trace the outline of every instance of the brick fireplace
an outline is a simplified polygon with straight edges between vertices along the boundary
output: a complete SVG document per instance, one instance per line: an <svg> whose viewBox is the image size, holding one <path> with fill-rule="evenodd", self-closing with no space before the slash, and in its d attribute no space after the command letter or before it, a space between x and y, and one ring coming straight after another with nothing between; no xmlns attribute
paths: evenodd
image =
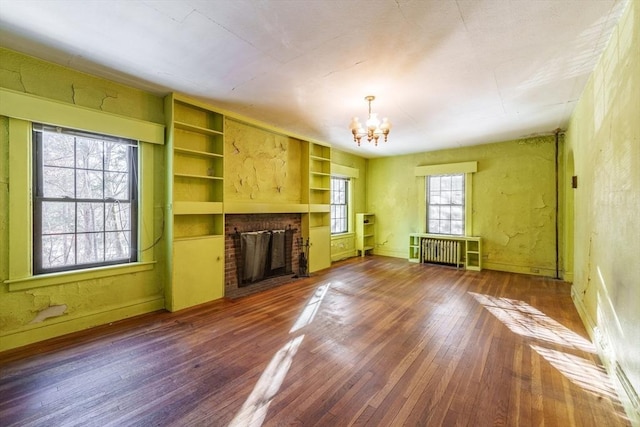
<svg viewBox="0 0 640 427"><path fill-rule="evenodd" d="M225 214L225 298L236 298L291 282L296 279L298 271L298 259L300 251L299 245L296 243L301 236L301 213L270 213L266 214ZM243 260L237 260L240 254L238 245L240 234L265 231L270 232L277 230L291 230L292 241L290 259L290 272L283 271L278 275L254 282L246 283L240 275L243 267Z"/></svg>

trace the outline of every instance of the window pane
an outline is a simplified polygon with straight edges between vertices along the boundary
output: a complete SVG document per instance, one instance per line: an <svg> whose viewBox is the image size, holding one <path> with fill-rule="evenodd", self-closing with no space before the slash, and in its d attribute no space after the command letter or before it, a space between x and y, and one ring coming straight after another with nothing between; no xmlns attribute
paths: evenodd
<svg viewBox="0 0 640 427"><path fill-rule="evenodd" d="M450 234L451 229L450 226L450 221L446 220L440 220L439 223L439 227L440 233L445 234Z"/></svg>
<svg viewBox="0 0 640 427"><path fill-rule="evenodd" d="M129 240L130 232L109 232L105 234L106 243L105 246L105 260L110 261L121 259L129 258L130 254L130 244Z"/></svg>
<svg viewBox="0 0 640 427"><path fill-rule="evenodd" d="M42 236L42 260L43 268L52 268L65 266L75 264L75 255L74 234L65 234L63 235Z"/></svg>
<svg viewBox="0 0 640 427"><path fill-rule="evenodd" d="M127 172L129 168L129 146L125 144L106 141L105 144L105 169L111 171L116 171Z"/></svg>
<svg viewBox="0 0 640 427"><path fill-rule="evenodd" d="M443 191L442 193L441 191L440 197L439 204L444 205L449 205L451 202L451 193L447 191Z"/></svg>
<svg viewBox="0 0 640 427"><path fill-rule="evenodd" d="M74 167L74 138L63 134L45 133L43 136L43 144L42 148L43 158L43 162L45 166L49 166Z"/></svg>
<svg viewBox="0 0 640 427"><path fill-rule="evenodd" d="M454 235L462 235L463 233L464 227L464 223L461 221L451 221L451 234Z"/></svg>
<svg viewBox="0 0 640 427"><path fill-rule="evenodd" d="M436 220L430 220L429 223L429 233L439 233L439 220L435 219Z"/></svg>
<svg viewBox="0 0 640 427"><path fill-rule="evenodd" d="M450 206L441 206L440 209L440 219L443 220L449 220L451 217L451 210Z"/></svg>
<svg viewBox="0 0 640 427"><path fill-rule="evenodd" d="M106 220L105 229L106 231L131 230L131 203L105 203L105 222Z"/></svg>
<svg viewBox="0 0 640 427"><path fill-rule="evenodd" d="M74 232L75 203L71 202L42 202L42 233L47 234L70 233Z"/></svg>
<svg viewBox="0 0 640 427"><path fill-rule="evenodd" d="M77 235L78 257L78 264L98 263L104 261L104 242L103 233L80 233Z"/></svg>
<svg viewBox="0 0 640 427"><path fill-rule="evenodd" d="M105 175L105 198L125 199L129 199L129 192L128 173L106 172Z"/></svg>
<svg viewBox="0 0 640 427"><path fill-rule="evenodd" d="M429 219L439 219L440 217L440 210L439 206L429 206Z"/></svg>
<svg viewBox="0 0 640 427"><path fill-rule="evenodd" d="M441 179L441 185L440 190L443 191L447 191L451 190L451 176L442 176Z"/></svg>
<svg viewBox="0 0 640 427"><path fill-rule="evenodd" d="M76 178L77 176L77 198L92 199L103 199L103 185L102 172L86 170L77 170Z"/></svg>
<svg viewBox="0 0 640 427"><path fill-rule="evenodd" d="M429 190L433 192L439 192L440 190L440 181L441 181L439 176L431 176L429 182Z"/></svg>
<svg viewBox="0 0 640 427"><path fill-rule="evenodd" d="M459 191L463 189L464 179L464 175L456 175L451 177L452 179L452 190L456 190Z"/></svg>
<svg viewBox="0 0 640 427"><path fill-rule="evenodd" d="M53 167L48 167L44 166L42 171L43 175L43 196L50 198L59 198L66 197L73 198L75 197L74 190L74 170L72 169Z"/></svg>
<svg viewBox="0 0 640 427"><path fill-rule="evenodd" d="M432 205L439 205L440 203L440 193L431 193L429 199L429 203Z"/></svg>
<svg viewBox="0 0 640 427"><path fill-rule="evenodd" d="M77 203L77 232L91 232L104 230L104 203Z"/></svg>
<svg viewBox="0 0 640 427"><path fill-rule="evenodd" d="M463 208L460 206L451 206L450 210L451 214L451 219L454 220L462 220L463 218Z"/></svg>
<svg viewBox="0 0 640 427"><path fill-rule="evenodd" d="M87 138L77 137L76 140L76 166L79 168L98 170L103 170L103 145L102 141Z"/></svg>
<svg viewBox="0 0 640 427"><path fill-rule="evenodd" d="M460 205L464 204L463 203L463 194L465 194L461 191L455 191L451 193L451 204Z"/></svg>

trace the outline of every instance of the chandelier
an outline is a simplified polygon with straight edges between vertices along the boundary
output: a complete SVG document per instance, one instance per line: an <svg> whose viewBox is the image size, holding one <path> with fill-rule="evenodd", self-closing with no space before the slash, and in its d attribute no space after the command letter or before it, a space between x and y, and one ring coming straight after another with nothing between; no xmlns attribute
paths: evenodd
<svg viewBox="0 0 640 427"><path fill-rule="evenodd" d="M381 135L384 135L384 141L386 142L391 128L391 124L388 120L388 118L384 118L381 124L376 113L371 113L371 103L375 98L375 96L370 95L365 97L365 101L367 101L369 106L369 114L366 123L366 128L363 128L357 116L353 118L349 126L354 137L354 141L360 146L361 140L366 135L368 143L374 140L376 146Z"/></svg>

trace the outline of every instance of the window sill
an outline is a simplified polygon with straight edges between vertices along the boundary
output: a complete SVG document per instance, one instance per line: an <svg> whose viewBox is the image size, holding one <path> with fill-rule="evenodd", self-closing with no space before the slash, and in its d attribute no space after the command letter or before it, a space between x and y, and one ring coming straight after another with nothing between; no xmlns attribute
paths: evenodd
<svg viewBox="0 0 640 427"><path fill-rule="evenodd" d="M39 275L18 279L12 279L4 281L8 286L8 291L20 291L81 281L93 279L153 270L156 261L150 262L142 262L80 270L71 271Z"/></svg>
<svg viewBox="0 0 640 427"><path fill-rule="evenodd" d="M345 233L340 233L332 234L331 237L332 239L336 238L342 238L346 237L355 236L355 233L351 232L343 232Z"/></svg>

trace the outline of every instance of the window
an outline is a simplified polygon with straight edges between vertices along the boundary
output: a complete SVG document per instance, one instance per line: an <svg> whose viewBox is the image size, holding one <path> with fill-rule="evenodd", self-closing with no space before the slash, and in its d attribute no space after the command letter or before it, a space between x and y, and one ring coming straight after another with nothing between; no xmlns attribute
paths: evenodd
<svg viewBox="0 0 640 427"><path fill-rule="evenodd" d="M447 175L433 175L427 176L427 197L427 227L428 233L453 235L465 235L465 174L449 174Z"/></svg>
<svg viewBox="0 0 640 427"><path fill-rule="evenodd" d="M37 274L99 266L135 262L137 258L137 141L35 124L33 128L34 154L34 258L34 272Z"/></svg>
<svg viewBox="0 0 640 427"><path fill-rule="evenodd" d="M349 178L331 177L331 234L345 233L348 232L348 194Z"/></svg>

